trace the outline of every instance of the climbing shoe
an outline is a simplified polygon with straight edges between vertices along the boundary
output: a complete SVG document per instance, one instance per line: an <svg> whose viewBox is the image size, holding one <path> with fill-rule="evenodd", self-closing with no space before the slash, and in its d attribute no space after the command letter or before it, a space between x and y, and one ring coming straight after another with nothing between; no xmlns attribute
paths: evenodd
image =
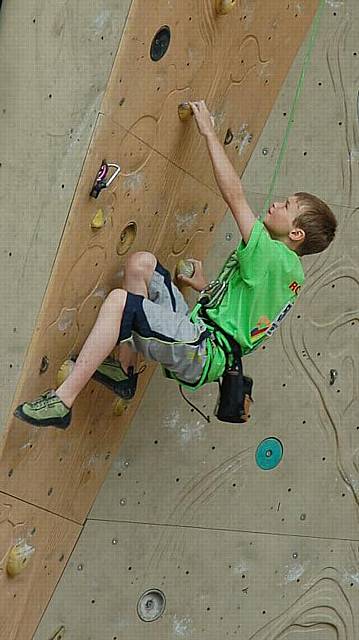
<svg viewBox="0 0 359 640"><path fill-rule="evenodd" d="M134 367L129 367L126 374L119 361L108 356L96 370L92 377L97 381L109 388L117 395L126 400L131 400L134 396L136 391L138 375L144 371L146 367L145 364L136 374L134 371Z"/></svg>
<svg viewBox="0 0 359 640"><path fill-rule="evenodd" d="M72 411L59 398L54 390L49 390L33 401L18 406L14 412L15 417L36 426L43 427L54 426L65 430L70 424Z"/></svg>

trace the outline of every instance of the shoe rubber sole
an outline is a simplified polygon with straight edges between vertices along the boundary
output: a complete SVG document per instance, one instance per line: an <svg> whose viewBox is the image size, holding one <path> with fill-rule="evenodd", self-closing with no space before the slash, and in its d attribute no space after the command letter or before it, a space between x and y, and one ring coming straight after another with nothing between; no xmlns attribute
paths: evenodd
<svg viewBox="0 0 359 640"><path fill-rule="evenodd" d="M68 414L62 418L50 418L40 421L33 418L25 414L22 410L20 405L14 412L14 416L25 422L29 423L35 426L42 427L49 427L51 426L65 430L69 425L71 421L71 409Z"/></svg>
<svg viewBox="0 0 359 640"><path fill-rule="evenodd" d="M127 391L122 388L129 383L127 379L121 381L117 381L113 380L107 376L96 370L92 376L93 380L94 379L102 384L112 391L117 395L122 398L126 400L130 400L135 396L135 391L129 390Z"/></svg>

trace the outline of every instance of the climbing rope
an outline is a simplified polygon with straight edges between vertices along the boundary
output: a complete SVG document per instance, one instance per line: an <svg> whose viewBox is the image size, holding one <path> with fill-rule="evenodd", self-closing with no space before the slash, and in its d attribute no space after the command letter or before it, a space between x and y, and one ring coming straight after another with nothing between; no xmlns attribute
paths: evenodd
<svg viewBox="0 0 359 640"><path fill-rule="evenodd" d="M274 190L278 176L284 157L287 148L289 136L294 120L294 116L301 93L303 87L305 75L310 61L318 33L319 25L323 9L325 4L325 0L320 0L319 6L313 21L308 44L300 75L297 85L295 95L290 110L288 122L283 140L275 167L267 198L264 205L260 218L263 219L266 215L271 202Z"/></svg>

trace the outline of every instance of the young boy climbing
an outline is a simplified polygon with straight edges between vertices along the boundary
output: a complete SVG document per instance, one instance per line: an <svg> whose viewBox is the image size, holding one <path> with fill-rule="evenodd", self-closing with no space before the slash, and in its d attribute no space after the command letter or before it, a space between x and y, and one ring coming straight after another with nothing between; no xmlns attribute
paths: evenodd
<svg viewBox="0 0 359 640"><path fill-rule="evenodd" d="M337 223L334 214L327 205L315 196L302 192L289 196L285 201L272 203L263 221L255 217L245 197L241 182L216 135L212 118L204 101L190 103L200 134L205 137L217 184L237 224L242 240L225 264L217 280L208 285L204 276L201 262L194 260L195 272L191 278L178 276L179 281L201 292L199 301L190 313L184 298L172 280L169 273L150 252L137 252L127 257L123 287L111 291L103 303L94 326L76 360L73 370L61 386L17 407L15 416L35 426L53 426L64 429L70 424L73 403L80 392L92 377L124 398L130 399L135 393L138 374L136 367L138 351L145 359L159 362L167 376L173 378L189 389L195 390L205 383L218 380L224 373L229 345L221 330L230 335L241 347L242 355L248 354L275 331L292 306L304 281L304 275L300 259L303 255L317 253L327 248L334 237ZM120 344L119 361L108 356Z"/></svg>

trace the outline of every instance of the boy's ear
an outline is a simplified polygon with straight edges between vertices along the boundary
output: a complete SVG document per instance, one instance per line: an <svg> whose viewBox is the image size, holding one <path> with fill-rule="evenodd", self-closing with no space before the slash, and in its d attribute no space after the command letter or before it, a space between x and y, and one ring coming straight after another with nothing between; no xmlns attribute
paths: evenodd
<svg viewBox="0 0 359 640"><path fill-rule="evenodd" d="M303 229L299 228L293 228L289 233L289 237L292 241L297 242L303 242L305 238L305 232Z"/></svg>

